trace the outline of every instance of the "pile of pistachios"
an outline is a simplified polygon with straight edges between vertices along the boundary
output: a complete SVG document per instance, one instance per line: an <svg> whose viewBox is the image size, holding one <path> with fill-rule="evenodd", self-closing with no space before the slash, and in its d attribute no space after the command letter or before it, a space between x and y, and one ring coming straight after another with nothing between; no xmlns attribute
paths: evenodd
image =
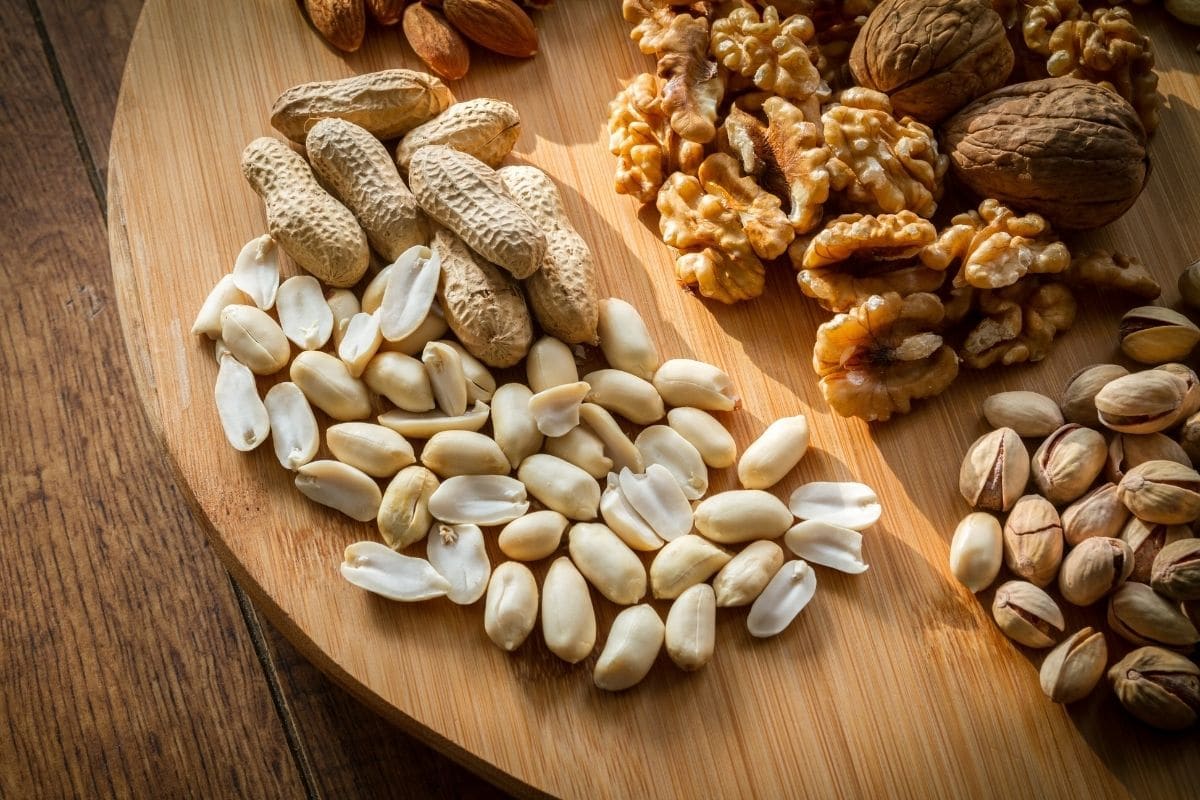
<svg viewBox="0 0 1200 800"><path fill-rule="evenodd" d="M1187 657L1200 640L1200 539L1194 537L1200 504L1200 379L1184 362L1200 339L1200 329L1182 314L1161 307L1141 307L1126 313L1119 329L1120 348L1131 360L1154 367L1133 372L1117 364L1097 364L1080 370L1067 382L1060 403L1036 392L1014 391L992 395L983 404L983 414L992 430L970 445L959 474L960 493L975 510L958 523L950 549L950 571L974 593L994 585L1003 568L1012 575L994 593L991 613L1003 633L1026 648L1051 649L1040 667L1040 687L1053 702L1072 703L1089 696L1106 674L1122 706L1146 724L1171 731L1188 728L1200 717L1200 667ZM1068 633L1060 601L1082 608L1107 603L1107 625L1116 640L1089 626ZM1109 668L1110 644L1127 651L1135 647Z"/></svg>

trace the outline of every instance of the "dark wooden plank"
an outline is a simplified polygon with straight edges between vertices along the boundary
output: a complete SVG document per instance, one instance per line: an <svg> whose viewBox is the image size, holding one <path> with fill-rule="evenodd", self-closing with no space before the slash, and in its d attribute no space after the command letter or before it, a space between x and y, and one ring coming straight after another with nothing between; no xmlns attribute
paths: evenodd
<svg viewBox="0 0 1200 800"><path fill-rule="evenodd" d="M6 244L0 266L0 334L6 344L0 353L0 437L3 442L0 587L0 797L303 796L304 789L226 576L190 514L138 404L123 351L112 292L103 219L52 70L52 49L43 43L31 4L0 3L1 92L0 205Z"/></svg>
<svg viewBox="0 0 1200 800"><path fill-rule="evenodd" d="M94 162L101 189L107 185L107 165L111 128L128 46L144 0L105 0L101 3L82 0L35 0L32 4L53 48L56 61L78 119L87 150Z"/></svg>
<svg viewBox="0 0 1200 800"><path fill-rule="evenodd" d="M460 800L499 800L507 795L428 746L387 722L333 683L298 652L264 617L261 622L280 681L306 759L313 768L313 777L321 795L325 798L419 800L434 797L451 797Z"/></svg>
<svg viewBox="0 0 1200 800"><path fill-rule="evenodd" d="M251 612L246 621L252 637L258 638L265 649L266 684L277 686L284 729L294 732L298 752L294 754L299 766L322 796L344 798L498 797L497 790L442 755L388 723L331 682L299 654L275 628ZM105 186L109 137L126 52L143 0L112 0L106 3L89 3L78 0L37 0L37 9L60 66L62 80L77 117L87 156L94 162L101 184Z"/></svg>

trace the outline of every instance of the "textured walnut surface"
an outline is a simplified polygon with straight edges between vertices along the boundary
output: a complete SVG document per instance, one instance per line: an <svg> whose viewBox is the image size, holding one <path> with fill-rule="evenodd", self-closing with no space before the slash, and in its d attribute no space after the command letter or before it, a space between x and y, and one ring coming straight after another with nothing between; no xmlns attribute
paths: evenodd
<svg viewBox="0 0 1200 800"><path fill-rule="evenodd" d="M958 374L958 359L952 348L944 344L940 333L944 312L941 301L932 294L916 294L903 298L894 292L873 297L819 327L813 357L814 370L820 375L822 392L832 408L843 416L856 416L869 420L888 420L893 413L908 413L913 400L935 396L945 390Z"/></svg>
<svg viewBox="0 0 1200 800"><path fill-rule="evenodd" d="M957 176L978 195L1043 215L1058 229L1084 229L1098 227L1118 217L1138 198L1147 174L1146 136L1134 109L1116 94L1091 82L1060 77L1007 86L976 101L943 124L942 142Z"/></svg>
<svg viewBox="0 0 1200 800"><path fill-rule="evenodd" d="M1004 84L1013 68L1014 56L999 15L992 8L989 0L933 0L917 3L906 0L885 0L870 16L856 40L850 56L850 67L859 84L888 94L897 113L935 124L973 99Z"/></svg>

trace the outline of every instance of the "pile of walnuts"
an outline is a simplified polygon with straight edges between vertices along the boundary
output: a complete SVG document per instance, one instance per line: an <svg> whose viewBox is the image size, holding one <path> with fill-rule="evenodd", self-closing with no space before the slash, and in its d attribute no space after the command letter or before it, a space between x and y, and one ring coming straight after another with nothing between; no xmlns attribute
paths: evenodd
<svg viewBox="0 0 1200 800"><path fill-rule="evenodd" d="M838 413L879 421L910 410L912 400L938 395L957 376L961 362L974 369L1041 360L1076 316L1073 286L1102 284L1151 300L1160 290L1141 263L1120 254L1094 253L1074 259L1051 227L1092 228L1122 213L1139 193L1146 174L1145 136L1157 123L1156 80L1149 40L1137 32L1126 9L1106 6L1090 10L1070 0L623 0L623 14L641 51L656 58L656 70L636 76L610 104L610 149L617 158L615 190L658 208L662 240L675 250L678 280L708 298L731 304L762 294L767 262L788 257L803 293L837 315L819 328L813 359L826 399ZM990 163L978 171L968 148L1000 124L962 118L979 98L1013 83L1041 80L1020 85L1017 102L1049 102L1097 119L1102 134L1078 141L1080 126L1056 121L1060 146L1073 153L1117 140L1128 180L1103 206L1045 208L1016 201ZM983 200L975 207L939 208L950 171ZM999 118L1008 109L1002 96L979 113ZM954 133L957 152L937 136L942 122Z"/></svg>

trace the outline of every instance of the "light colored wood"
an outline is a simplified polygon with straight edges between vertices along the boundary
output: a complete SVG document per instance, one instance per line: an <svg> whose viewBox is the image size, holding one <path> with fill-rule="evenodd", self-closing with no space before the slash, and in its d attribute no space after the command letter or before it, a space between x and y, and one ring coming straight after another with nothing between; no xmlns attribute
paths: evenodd
<svg viewBox="0 0 1200 800"><path fill-rule="evenodd" d="M958 461L967 443L981 432L978 405L987 392L1023 386L1056 394L1065 377L1083 364L1112 357L1117 298L1085 297L1080 322L1043 365L969 376L907 418L874 427L835 417L822 401L809 364L814 330L826 316L803 298L786 269L771 275L764 299L732 308L705 304L675 286L667 252L627 198L613 195L604 123L608 99L648 62L631 46L615 2L575 0L541 16L542 52L529 63L477 57L469 77L454 87L459 98L489 95L510 99L522 112L525 129L516 151L557 178L571 216L595 252L605 291L630 299L645 315L665 355L699 357L728 367L746 402L727 418L742 446L776 416L804 411L812 422L814 450L779 490L806 480L857 478L876 486L887 508L883 521L866 535L867 574L853 578L821 570L818 597L789 630L771 641L753 641L744 630L744 611L720 614L716 659L699 674L681 674L663 657L643 685L614 697L591 687L590 660L571 668L552 657L536 635L513 656L498 651L483 635L480 607L391 604L347 586L336 574L343 546L373 532L300 499L266 447L246 457L224 445L212 405L211 347L187 334L194 311L245 241L263 231L262 206L238 174L239 151L253 137L269 133L268 110L276 94L295 83L417 63L391 32L373 33L363 51L346 59L323 46L286 1L150 0L132 47L114 132L110 167L111 243L126 342L143 399L184 486L211 524L213 541L230 569L308 658L392 718L505 786L566 796L1038 796L1189 795L1200 755L1197 737L1160 737L1124 716L1107 690L1070 712L1047 702L1037 688L1036 663L996 632L985 605L955 584L945 569L950 531L965 509L955 490ZM1155 168L1150 187L1129 216L1090 241L1119 244L1150 262L1175 301L1174 274L1200 253L1194 145L1200 138L1193 45L1154 18L1168 104L1153 149ZM602 604L601 638L616 610ZM721 474L714 487L732 487L732 475Z"/></svg>

